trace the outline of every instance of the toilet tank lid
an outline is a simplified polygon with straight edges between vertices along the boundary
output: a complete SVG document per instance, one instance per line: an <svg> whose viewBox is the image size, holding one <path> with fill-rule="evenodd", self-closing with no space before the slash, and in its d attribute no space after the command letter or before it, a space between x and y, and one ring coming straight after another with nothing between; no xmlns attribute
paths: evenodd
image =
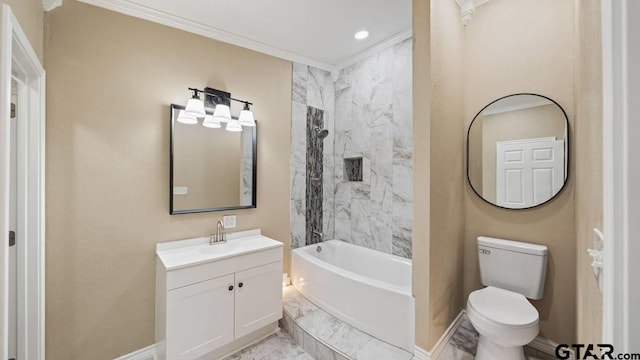
<svg viewBox="0 0 640 360"><path fill-rule="evenodd" d="M516 241L482 236L477 237L478 242L478 246L482 246L523 253L542 256L546 256L548 254L548 250L547 246Z"/></svg>

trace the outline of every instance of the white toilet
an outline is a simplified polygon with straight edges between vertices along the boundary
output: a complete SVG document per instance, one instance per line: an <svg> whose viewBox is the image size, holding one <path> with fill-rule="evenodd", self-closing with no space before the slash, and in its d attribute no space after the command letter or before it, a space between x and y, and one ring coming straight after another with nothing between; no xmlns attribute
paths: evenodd
<svg viewBox="0 0 640 360"><path fill-rule="evenodd" d="M539 334L539 313L527 299L542 299L546 274L548 248L545 246L520 242L486 237L477 237L481 283L487 287L470 293L467 303L467 311L470 321L479 334L479 341L475 359L480 360L524 360L523 346L531 342Z"/></svg>

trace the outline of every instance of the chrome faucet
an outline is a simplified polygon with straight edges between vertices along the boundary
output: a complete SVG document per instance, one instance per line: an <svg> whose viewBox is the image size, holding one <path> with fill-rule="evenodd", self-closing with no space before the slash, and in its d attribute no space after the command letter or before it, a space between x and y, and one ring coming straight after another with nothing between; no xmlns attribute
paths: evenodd
<svg viewBox="0 0 640 360"><path fill-rule="evenodd" d="M318 231L312 231L312 234L318 237L319 237L320 241L324 240L323 239L323 233L322 233Z"/></svg>
<svg viewBox="0 0 640 360"><path fill-rule="evenodd" d="M226 243L226 235L224 231L224 225L222 221L218 221L217 226L216 233L210 235L210 240L209 244L211 245L223 243Z"/></svg>

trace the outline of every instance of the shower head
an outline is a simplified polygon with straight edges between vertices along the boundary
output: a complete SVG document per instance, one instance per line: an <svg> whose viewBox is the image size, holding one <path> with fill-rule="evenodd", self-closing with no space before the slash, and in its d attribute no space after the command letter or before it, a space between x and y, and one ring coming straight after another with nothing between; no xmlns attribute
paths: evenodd
<svg viewBox="0 0 640 360"><path fill-rule="evenodd" d="M315 130L316 134L318 138L323 139L327 137L329 133L329 130L320 128L321 127L316 127Z"/></svg>

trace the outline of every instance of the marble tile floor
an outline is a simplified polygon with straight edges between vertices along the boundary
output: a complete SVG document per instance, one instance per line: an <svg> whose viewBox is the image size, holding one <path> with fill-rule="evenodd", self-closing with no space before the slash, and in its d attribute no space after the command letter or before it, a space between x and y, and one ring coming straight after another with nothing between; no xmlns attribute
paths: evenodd
<svg viewBox="0 0 640 360"><path fill-rule="evenodd" d="M277 331L276 333L245 349L224 359L225 360L315 360L309 355L300 347L296 345L291 337L282 331Z"/></svg>
<svg viewBox="0 0 640 360"><path fill-rule="evenodd" d="M466 316L464 315L463 321L446 345L438 357L438 360L473 360L477 348L478 334ZM548 360L557 359L553 356L542 352L525 345L524 350L526 360Z"/></svg>
<svg viewBox="0 0 640 360"><path fill-rule="evenodd" d="M296 291L293 286L288 286L283 293L284 316L280 323L281 331L225 359L226 360L387 360L414 360L411 354L372 337L337 319L320 309ZM438 357L438 360L473 360L477 347L478 335L466 316ZM525 360L549 360L556 358L525 345Z"/></svg>

